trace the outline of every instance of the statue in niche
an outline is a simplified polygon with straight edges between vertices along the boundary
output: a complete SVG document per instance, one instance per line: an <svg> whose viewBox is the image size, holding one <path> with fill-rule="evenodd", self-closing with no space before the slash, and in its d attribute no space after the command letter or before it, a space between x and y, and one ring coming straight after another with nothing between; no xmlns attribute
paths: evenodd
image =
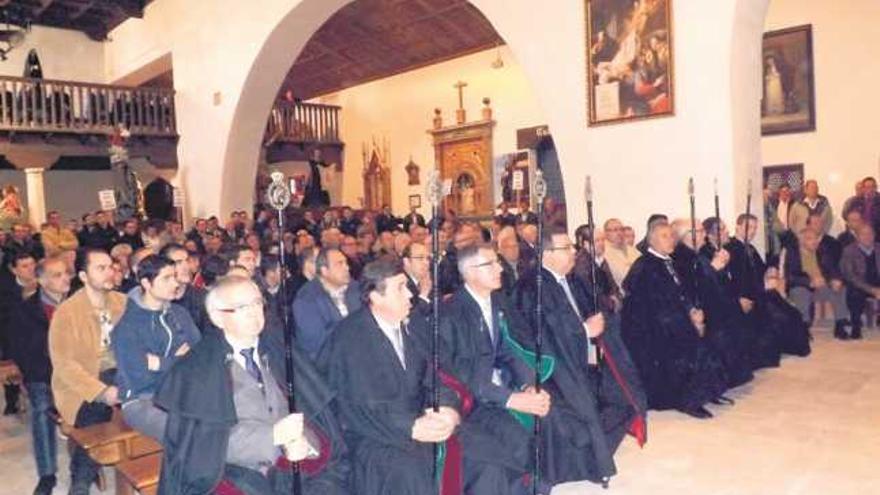
<svg viewBox="0 0 880 495"><path fill-rule="evenodd" d="M460 175L456 181L456 185L459 198L459 209L458 213L462 215L468 215L476 213L476 207L474 181L470 174L465 173Z"/></svg>
<svg viewBox="0 0 880 495"><path fill-rule="evenodd" d="M303 207L325 207L330 205L328 192L322 187L322 170L331 166L322 159L322 154L321 149L317 148L312 151L312 155L309 160L309 166L310 172L308 181L305 188L305 192L303 202Z"/></svg>
<svg viewBox="0 0 880 495"><path fill-rule="evenodd" d="M369 152L366 144L362 146L364 189L364 208L379 211L385 205L391 205L391 189L390 170L388 166L390 153L387 141L383 140L381 148L374 139Z"/></svg>
<svg viewBox="0 0 880 495"><path fill-rule="evenodd" d="M407 172L408 180L408 185L411 186L420 185L420 180L419 175L420 167L412 160L412 156L410 156L409 163L406 165L405 170Z"/></svg>

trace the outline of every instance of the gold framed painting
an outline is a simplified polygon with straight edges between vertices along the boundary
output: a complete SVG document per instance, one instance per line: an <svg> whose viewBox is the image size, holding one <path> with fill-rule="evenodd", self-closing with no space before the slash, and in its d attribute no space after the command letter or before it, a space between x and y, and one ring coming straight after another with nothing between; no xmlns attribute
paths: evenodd
<svg viewBox="0 0 880 495"><path fill-rule="evenodd" d="M815 131L816 125L815 93L812 36L812 25L804 25L765 33L763 40L763 92L761 110L762 136Z"/></svg>
<svg viewBox="0 0 880 495"><path fill-rule="evenodd" d="M674 115L674 69L672 15L672 0L585 0L586 33L588 126L597 126Z"/></svg>

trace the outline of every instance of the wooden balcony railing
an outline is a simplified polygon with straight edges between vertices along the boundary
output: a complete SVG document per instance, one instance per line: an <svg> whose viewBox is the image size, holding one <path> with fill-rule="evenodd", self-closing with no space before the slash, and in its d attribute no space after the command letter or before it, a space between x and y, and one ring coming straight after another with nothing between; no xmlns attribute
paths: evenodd
<svg viewBox="0 0 880 495"><path fill-rule="evenodd" d="M339 113L340 107L332 105L288 102L277 102L271 112L267 125L265 140L266 145L276 142L311 143L340 143L339 132Z"/></svg>
<svg viewBox="0 0 880 495"><path fill-rule="evenodd" d="M0 131L88 134L110 134L117 125L124 124L133 135L165 137L177 137L174 98L174 91L162 88L137 88L76 82L0 76Z"/></svg>

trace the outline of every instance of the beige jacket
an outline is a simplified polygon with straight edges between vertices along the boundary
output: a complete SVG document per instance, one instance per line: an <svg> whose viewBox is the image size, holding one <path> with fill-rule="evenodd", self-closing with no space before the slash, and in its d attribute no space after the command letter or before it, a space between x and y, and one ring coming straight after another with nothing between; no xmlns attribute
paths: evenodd
<svg viewBox="0 0 880 495"><path fill-rule="evenodd" d="M97 316L84 289L80 289L56 309L50 324L48 339L50 358L53 365L52 388L57 409L66 423L73 425L78 411L83 402L94 401L106 387L99 379L99 364L101 329ZM111 292L107 298L108 308L114 325L119 321L125 309L126 297L119 292Z"/></svg>
<svg viewBox="0 0 880 495"><path fill-rule="evenodd" d="M77 249L78 245L78 241L74 233L70 230L66 228L45 227L41 232L41 240L45 249L47 256L53 256L58 254L63 251Z"/></svg>

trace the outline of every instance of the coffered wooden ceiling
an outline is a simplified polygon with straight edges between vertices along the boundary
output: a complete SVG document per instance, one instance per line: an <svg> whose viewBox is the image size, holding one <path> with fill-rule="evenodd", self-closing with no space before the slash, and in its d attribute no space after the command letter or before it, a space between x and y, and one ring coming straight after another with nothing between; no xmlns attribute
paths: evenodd
<svg viewBox="0 0 880 495"><path fill-rule="evenodd" d="M304 100L424 66L447 60L496 46L504 42L480 11L466 0L356 0L338 11L313 35L292 67L280 91L293 90L294 96Z"/></svg>
<svg viewBox="0 0 880 495"><path fill-rule="evenodd" d="M21 25L22 21L35 25L41 25L75 30L83 32L91 38L98 41L106 39L108 32L129 18L142 18L144 7L153 0L0 0L0 22L5 21L4 15L8 16L10 22Z"/></svg>

